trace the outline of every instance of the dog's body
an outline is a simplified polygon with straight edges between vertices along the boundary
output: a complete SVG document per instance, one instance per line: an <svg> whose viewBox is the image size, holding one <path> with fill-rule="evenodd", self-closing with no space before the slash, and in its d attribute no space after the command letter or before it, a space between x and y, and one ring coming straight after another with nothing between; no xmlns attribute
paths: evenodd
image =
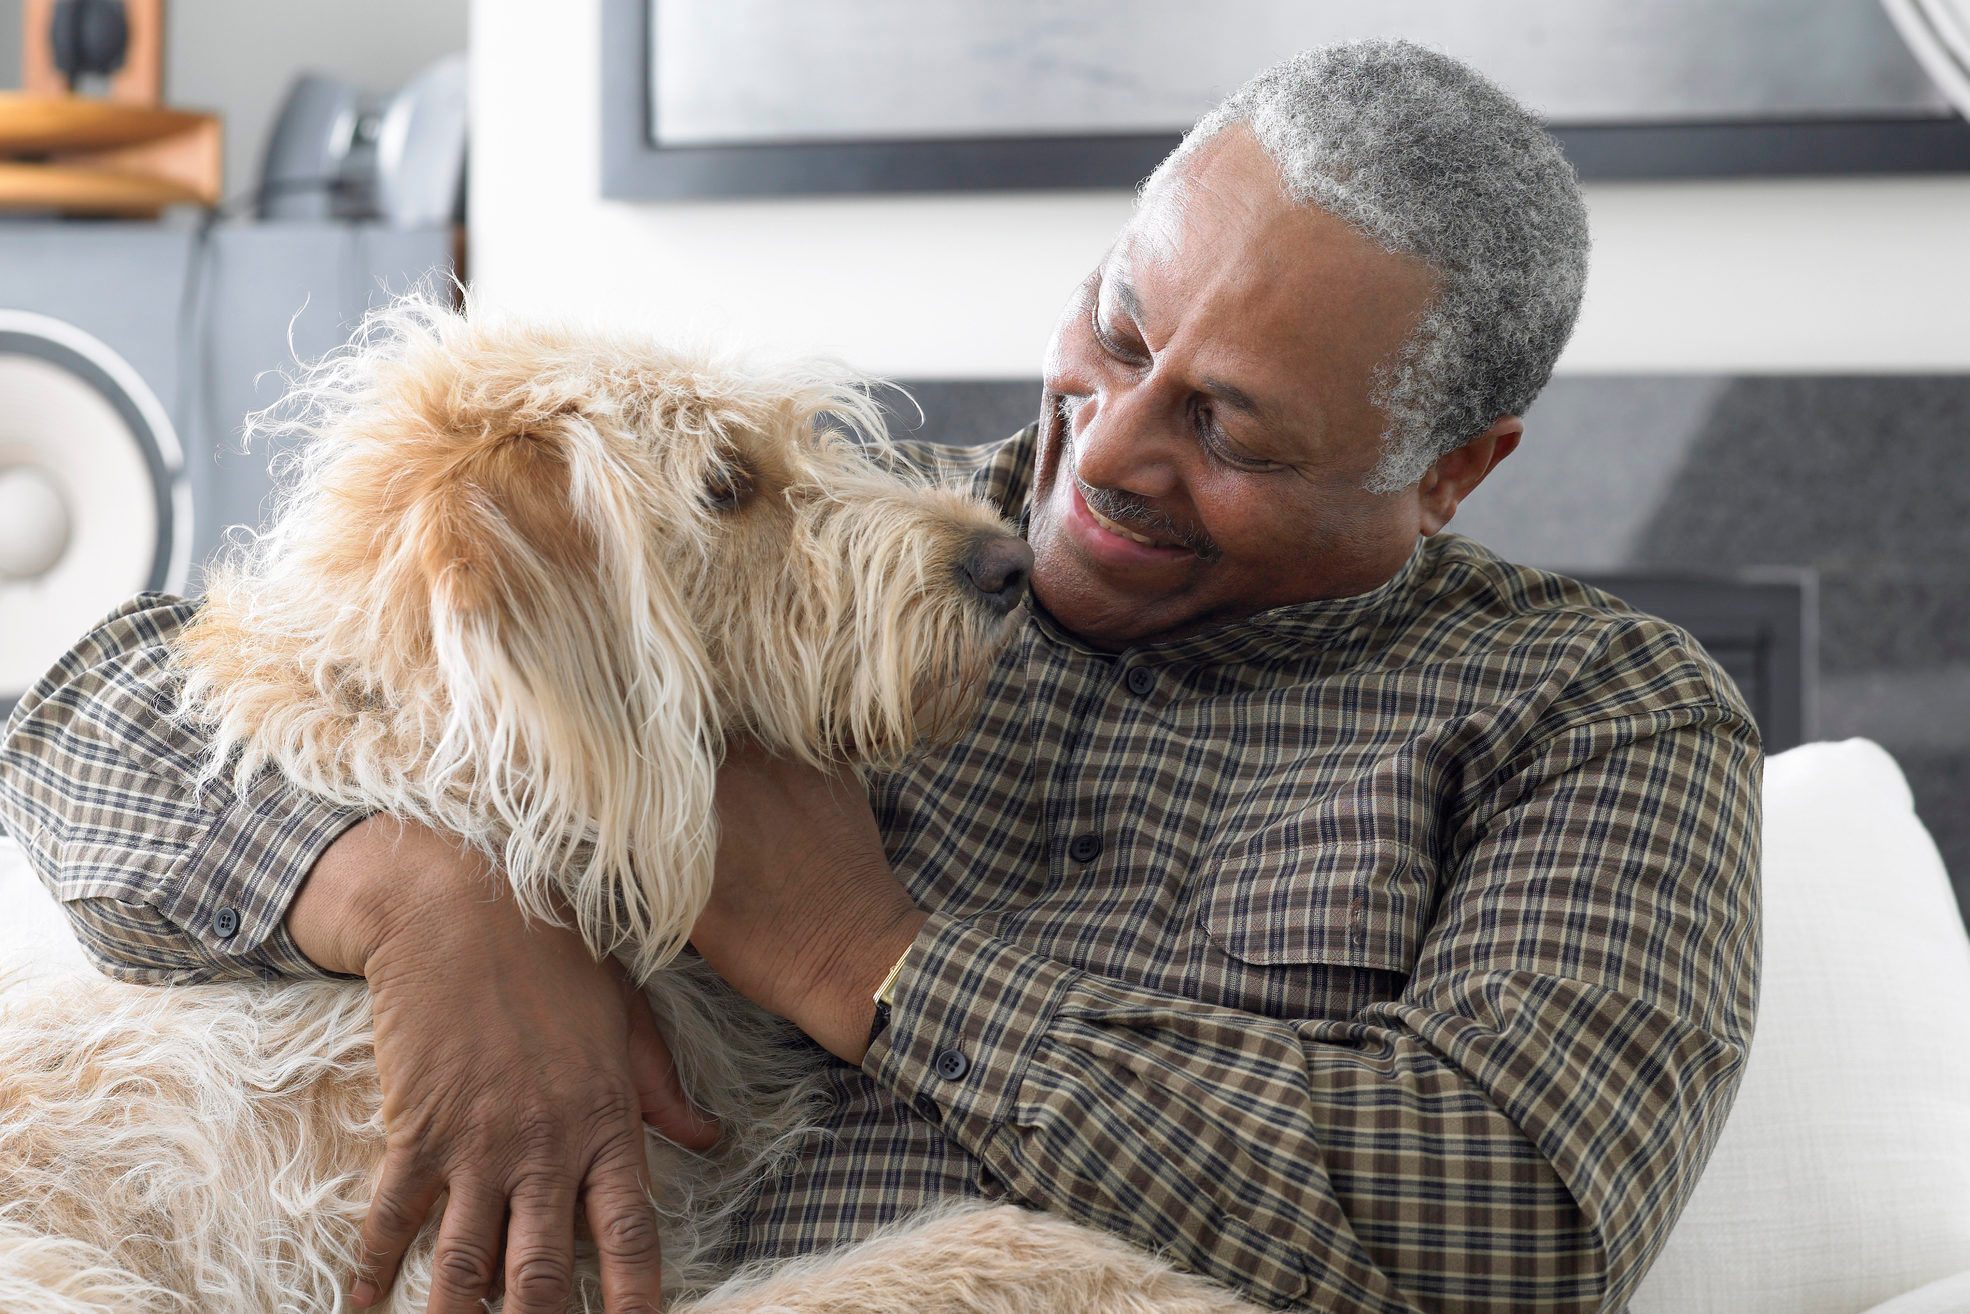
<svg viewBox="0 0 1970 1314"><path fill-rule="evenodd" d="M307 376L292 423L309 437L274 529L209 583L207 600L179 646L183 714L213 733L210 773L240 788L269 769L328 799L426 822L492 853L527 911L571 923L643 980L687 1091L725 1130L717 1149L701 1156L650 1137L651 1177L664 1227L666 1287L706 1310L1245 1310L1235 1298L1100 1233L1010 1206L944 1210L857 1247L764 1273L720 1273L716 1243L750 1186L801 1143L819 1055L680 951L711 886L714 772L728 735L814 762L894 763L918 739L958 731L1023 593L1023 551L982 503L883 472L826 426L827 415L876 431L867 397L839 376L809 368L749 373L606 336L492 324L416 303L395 309L362 345ZM62 977L9 992L0 1024L0 1311L321 1311L339 1308L386 1137L361 983L225 984L162 990ZM406 1260L388 1309L423 1309L435 1227L427 1227ZM601 1308L593 1261L583 1263L582 1306Z"/></svg>

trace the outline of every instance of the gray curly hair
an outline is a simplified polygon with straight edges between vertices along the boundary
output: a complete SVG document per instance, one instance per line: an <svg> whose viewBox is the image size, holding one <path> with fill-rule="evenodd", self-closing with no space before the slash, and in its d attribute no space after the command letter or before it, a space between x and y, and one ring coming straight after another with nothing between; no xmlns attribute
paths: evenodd
<svg viewBox="0 0 1970 1314"><path fill-rule="evenodd" d="M1277 165L1288 195L1339 217L1386 249L1419 258L1437 275L1439 291L1405 346L1378 368L1372 400L1386 416L1381 459L1367 482L1370 490L1393 493L1419 480L1437 458L1474 438L1501 416L1522 414L1544 387L1575 322L1585 280L1589 239L1585 208L1574 172L1551 137L1528 110L1471 68L1436 51L1401 40L1367 40L1313 49L1263 71L1202 118L1143 185L1141 195L1230 124L1244 123Z"/></svg>

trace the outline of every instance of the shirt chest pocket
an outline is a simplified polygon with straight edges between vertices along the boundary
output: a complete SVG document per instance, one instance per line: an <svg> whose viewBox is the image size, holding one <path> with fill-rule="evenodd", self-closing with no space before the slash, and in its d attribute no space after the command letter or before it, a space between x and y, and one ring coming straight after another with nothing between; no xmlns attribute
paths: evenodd
<svg viewBox="0 0 1970 1314"><path fill-rule="evenodd" d="M1243 964L1264 967L1321 964L1411 973L1418 957L1434 898L1435 865L1414 847L1388 835L1334 838L1313 814L1270 825L1226 851L1201 899L1198 919L1210 943Z"/></svg>

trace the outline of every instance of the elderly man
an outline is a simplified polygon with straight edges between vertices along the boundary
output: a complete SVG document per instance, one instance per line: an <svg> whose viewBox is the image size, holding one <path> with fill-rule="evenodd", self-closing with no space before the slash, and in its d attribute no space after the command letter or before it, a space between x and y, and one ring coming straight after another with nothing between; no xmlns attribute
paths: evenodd
<svg viewBox="0 0 1970 1314"><path fill-rule="evenodd" d="M1130 223L1065 308L1049 348L1040 421L996 448L921 455L1021 519L1034 549L1032 621L999 664L970 733L863 792L740 752L720 779L727 842L694 947L731 982L834 1053L826 1136L752 1201L730 1237L735 1261L813 1252L945 1197L1004 1197L1108 1229L1265 1302L1349 1311L1619 1309L1659 1249L1714 1145L1743 1068L1757 991L1759 739L1737 691L1686 634L1567 579L1511 565L1443 527L1507 455L1573 324L1584 276L1586 221L1571 170L1527 113L1464 67L1411 45L1374 42L1315 51L1264 73L1205 118L1147 183ZM141 981L339 971L369 978L392 1145L365 1236L377 1260L355 1294L371 1301L443 1191L437 1311L470 1309L502 1272L510 1311L558 1307L578 1212L599 1238L613 1310L654 1302L658 1257L640 1187L639 1116L697 1144L716 1134L685 1106L647 1009L569 933L528 923L444 837L334 811L274 780L248 798L190 797L177 778L201 747L154 711L171 694L159 660L189 604L135 607L87 639L8 735L5 813L105 969Z"/></svg>

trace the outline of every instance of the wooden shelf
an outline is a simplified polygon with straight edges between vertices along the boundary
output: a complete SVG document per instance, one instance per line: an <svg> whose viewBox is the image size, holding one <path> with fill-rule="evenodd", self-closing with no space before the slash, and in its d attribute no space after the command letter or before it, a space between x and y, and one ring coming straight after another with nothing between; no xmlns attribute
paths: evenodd
<svg viewBox="0 0 1970 1314"><path fill-rule="evenodd" d="M153 215L170 204L208 204L207 198L194 189L164 179L67 166L0 162L0 210L24 209L53 210L76 213L141 216Z"/></svg>
<svg viewBox="0 0 1970 1314"><path fill-rule="evenodd" d="M0 93L0 208L30 208L94 214L152 214L173 203L216 205L220 198L222 160L220 123L214 115L79 97Z"/></svg>

